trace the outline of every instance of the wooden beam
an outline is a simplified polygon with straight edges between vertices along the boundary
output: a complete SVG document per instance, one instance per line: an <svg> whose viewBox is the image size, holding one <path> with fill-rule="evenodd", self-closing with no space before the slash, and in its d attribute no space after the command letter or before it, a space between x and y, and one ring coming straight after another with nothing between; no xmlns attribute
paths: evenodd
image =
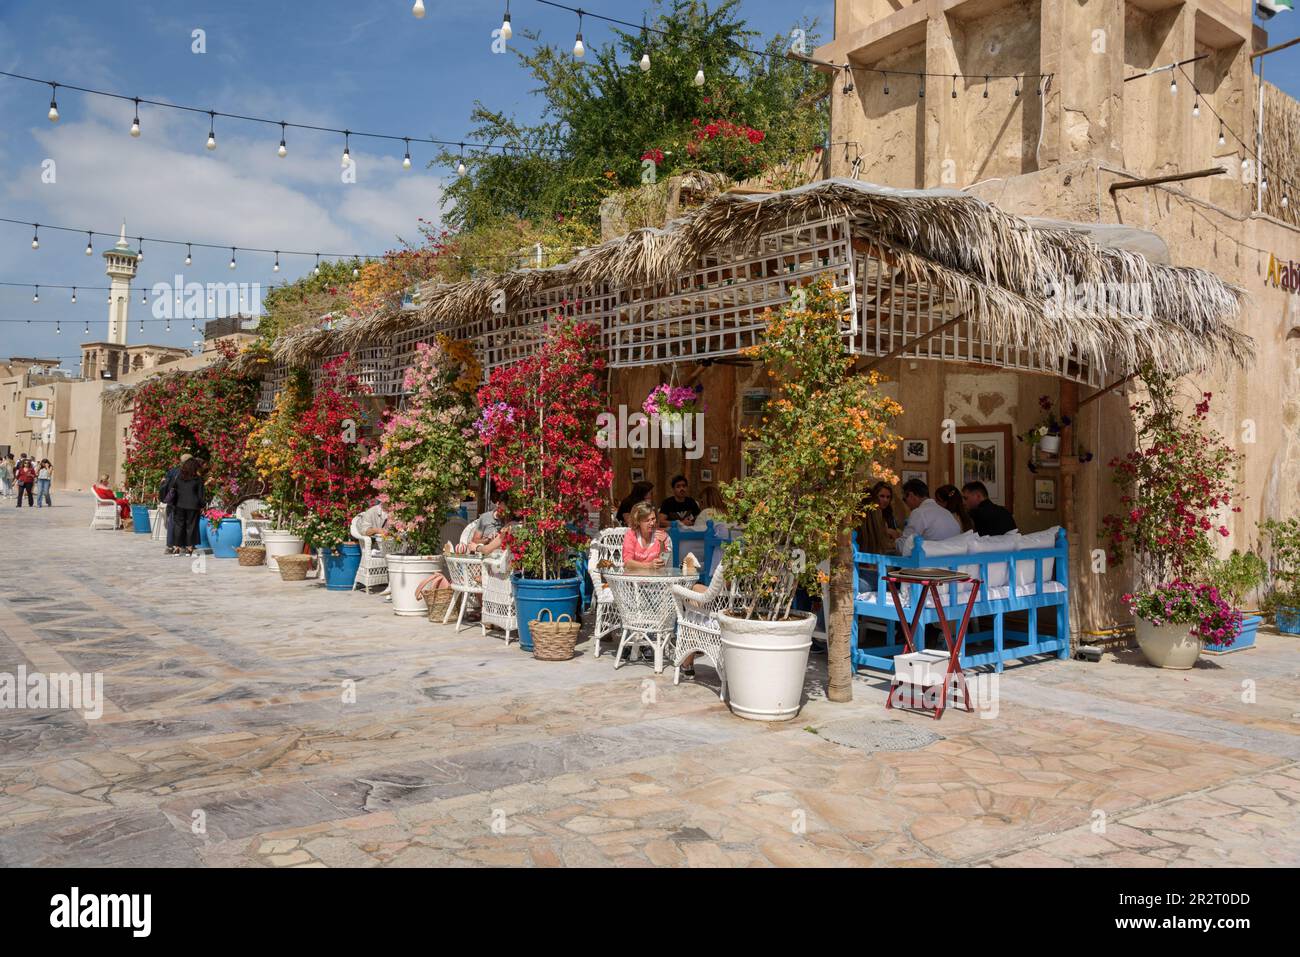
<svg viewBox="0 0 1300 957"><path fill-rule="evenodd" d="M1227 172L1221 165L1192 172L1140 179L1131 181L1123 181L1112 183L1109 187L1109 191L1112 195L1119 190L1133 188L1137 188L1224 174Z"/></svg>
<svg viewBox="0 0 1300 957"><path fill-rule="evenodd" d="M1288 48L1300 42L1300 37L1298 37L1253 53L1249 56L1251 60Z"/></svg>
<svg viewBox="0 0 1300 957"><path fill-rule="evenodd" d="M1124 385L1136 377L1138 373L1134 372L1098 390L1082 400L1078 404L1078 408L1082 408L1102 396Z"/></svg>

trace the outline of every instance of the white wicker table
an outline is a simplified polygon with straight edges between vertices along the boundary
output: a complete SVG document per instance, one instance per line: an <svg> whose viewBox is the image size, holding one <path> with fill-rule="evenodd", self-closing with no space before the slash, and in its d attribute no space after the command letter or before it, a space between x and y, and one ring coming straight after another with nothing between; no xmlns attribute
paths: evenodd
<svg viewBox="0 0 1300 957"><path fill-rule="evenodd" d="M662 673L665 647L672 639L675 631L676 611L672 589L673 584L689 587L699 579L697 574L670 567L657 571L604 571L603 576L609 586L623 628L614 664L616 669L621 665L623 649L629 648L636 650L646 643L655 649L654 667L655 673Z"/></svg>

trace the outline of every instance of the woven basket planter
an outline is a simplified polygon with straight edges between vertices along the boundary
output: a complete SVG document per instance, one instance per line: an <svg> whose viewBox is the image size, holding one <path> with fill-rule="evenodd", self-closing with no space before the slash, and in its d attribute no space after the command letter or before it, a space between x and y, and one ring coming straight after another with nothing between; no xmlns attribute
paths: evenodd
<svg viewBox="0 0 1300 957"><path fill-rule="evenodd" d="M248 567L259 566L263 564L265 560L265 548L262 546L238 546L236 550L239 565Z"/></svg>
<svg viewBox="0 0 1300 957"><path fill-rule="evenodd" d="M528 623L533 642L533 657L539 660L552 661L570 660L573 656L581 625L564 612L557 618L553 618L549 609L543 609L541 614L547 617L534 619Z"/></svg>
<svg viewBox="0 0 1300 957"><path fill-rule="evenodd" d="M308 572L312 566L314 559L308 555L293 555L289 556L280 556L277 560L277 564L282 580L287 581L301 581L305 580Z"/></svg>
<svg viewBox="0 0 1300 957"><path fill-rule="evenodd" d="M435 589L429 589L422 594L426 603L429 622L441 624L454 597L455 593L450 587Z"/></svg>

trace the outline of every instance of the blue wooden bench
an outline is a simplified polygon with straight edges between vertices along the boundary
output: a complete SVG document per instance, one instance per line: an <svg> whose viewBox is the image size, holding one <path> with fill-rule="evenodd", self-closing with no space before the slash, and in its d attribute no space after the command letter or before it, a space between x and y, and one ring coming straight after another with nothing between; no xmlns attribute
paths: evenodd
<svg viewBox="0 0 1300 957"><path fill-rule="evenodd" d="M677 521L671 522L668 531L672 546L673 566L680 566L684 553L682 547L683 543L701 542L703 546L703 553L700 557L701 564L699 582L707 586L710 580L714 554L721 545L731 539L724 539L715 532L713 520L708 520L704 529L682 528Z"/></svg>
<svg viewBox="0 0 1300 957"><path fill-rule="evenodd" d="M893 672L893 656L905 651L896 607L884 580L888 568L961 568L986 583L990 581L990 566L1007 564L1008 584L991 590L982 584L960 659L963 669L991 664L1000 672L1006 661L1054 652L1061 660L1069 657L1068 570L1068 545L1065 530L1059 530L1053 547L935 556L926 556L923 539L916 539L911 555L860 553L854 532L852 656L854 666ZM959 620L970 591L959 591L960 585L951 583L941 588L945 615L950 621ZM884 647L859 648L859 625L862 618L884 622L886 638ZM1040 635L1038 627L1038 608L1055 608L1055 635ZM1004 621L1008 612L1027 612L1027 630L1014 630ZM903 597L904 613L911 619L921 590L913 586ZM1018 585L1015 563L1033 563L1033 581ZM935 610L927 604L920 620L921 625L937 622ZM975 618L992 618L992 630L974 631ZM967 647L992 641L992 649L967 653ZM1044 581L1044 560L1054 560L1053 574ZM916 637L917 650L924 649L924 627L918 627Z"/></svg>

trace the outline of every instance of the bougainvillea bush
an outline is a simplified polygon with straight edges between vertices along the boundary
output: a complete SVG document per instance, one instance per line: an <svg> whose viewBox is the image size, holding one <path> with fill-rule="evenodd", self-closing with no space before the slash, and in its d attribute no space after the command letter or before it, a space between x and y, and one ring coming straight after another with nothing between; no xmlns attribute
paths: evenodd
<svg viewBox="0 0 1300 957"><path fill-rule="evenodd" d="M188 453L209 462L204 482L210 496L230 505L256 492L260 483L246 454L247 437L254 427L259 384L254 377L233 374L229 362L236 350L227 343L218 343L221 359L188 375L164 374L143 381L135 392L125 460L126 481L134 502L154 501L166 472L177 464L182 453Z"/></svg>
<svg viewBox="0 0 1300 957"><path fill-rule="evenodd" d="M392 528L399 537L403 550L415 554L435 554L441 546L440 533L449 511L474 487L483 458L474 425L477 410L473 398L479 379L479 365L462 345L440 337L436 345L418 344L415 362L406 372L404 382L407 399L403 409L387 411L380 440L366 461L374 472L373 487L391 516Z"/></svg>
<svg viewBox="0 0 1300 957"><path fill-rule="evenodd" d="M275 407L270 415L255 426L248 438L247 454L265 486L264 498L278 529L292 529L306 515L302 476L296 471L292 439L299 419L305 412L311 401L310 375L304 370L292 371L277 397Z"/></svg>
<svg viewBox="0 0 1300 957"><path fill-rule="evenodd" d="M319 385L287 434L289 468L301 478L304 516L296 530L312 548L332 549L351 540L349 528L352 518L368 507L372 499L370 467L367 463L371 447L362 434L365 416L357 397L368 391L356 378L345 371L347 356L341 356L324 364Z"/></svg>
<svg viewBox="0 0 1300 957"><path fill-rule="evenodd" d="M823 277L801 291L779 315L769 315L765 340L745 353L765 363L778 393L767 405L760 446L748 475L722 487L727 514L746 527L742 539L726 546L726 573L737 585L747 604L732 612L745 617L784 618L798 582L814 593L820 590L819 564L834 554L841 532L859 517L862 486L876 480L896 480L885 465L900 441L889 427L902 408L878 389L879 376L854 374L852 357L844 352L840 326L848 296Z"/></svg>
<svg viewBox="0 0 1300 957"><path fill-rule="evenodd" d="M482 413L475 424L487 452L482 474L490 476L496 491L504 500L507 526L504 539L518 570L533 579L555 579L574 575L574 555L585 539L574 529L607 494L613 475L596 438L602 404L598 374L604 369L597 326L560 317L547 327L543 346L529 358L494 370L478 396Z"/></svg>
<svg viewBox="0 0 1300 957"><path fill-rule="evenodd" d="M1140 594L1125 594L1124 600L1134 615L1157 626L1170 625L1190 625L1189 632L1200 638L1205 644L1217 647L1227 647L1233 643L1240 632L1243 618L1242 613L1225 600L1215 585L1176 581L1168 584L1159 585Z"/></svg>

